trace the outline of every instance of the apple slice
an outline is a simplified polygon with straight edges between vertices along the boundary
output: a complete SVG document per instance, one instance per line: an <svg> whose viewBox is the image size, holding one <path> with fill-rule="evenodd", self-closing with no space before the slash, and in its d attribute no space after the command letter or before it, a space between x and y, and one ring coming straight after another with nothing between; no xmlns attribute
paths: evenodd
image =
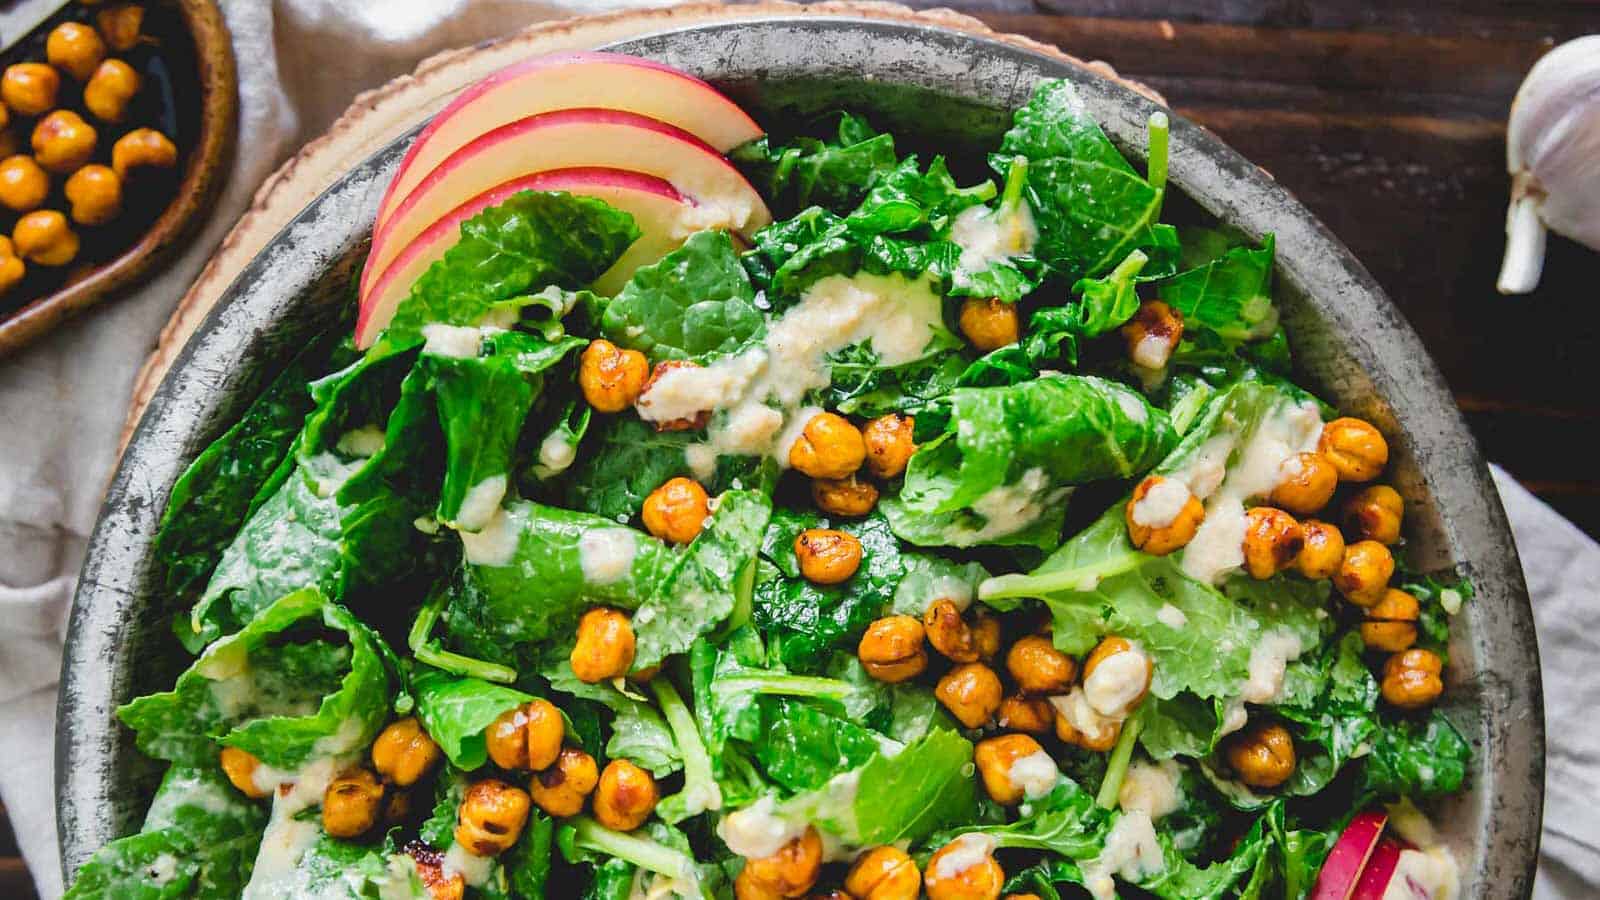
<svg viewBox="0 0 1600 900"><path fill-rule="evenodd" d="M527 117L484 134L442 161L376 229L361 281L361 295L364 301L392 263L415 238L462 203L508 181L541 172L575 168L609 168L637 172L666 180L695 203L703 227L724 227L747 235L770 221L770 214L756 189L712 147L679 128L634 113L594 108L560 110Z"/></svg>
<svg viewBox="0 0 1600 900"><path fill-rule="evenodd" d="M631 214L643 233L595 284L596 290L610 295L621 288L636 269L657 261L679 245L694 228L695 205L663 179L624 170L588 167L543 172L507 181L464 202L429 226L396 257L361 303L356 326L357 347L366 349L387 325L401 301L408 295L414 281L458 241L461 223L523 190L552 190L595 197Z"/></svg>
<svg viewBox="0 0 1600 900"><path fill-rule="evenodd" d="M396 173L381 204L377 219L380 225L426 176L450 155L490 131L523 118L561 109L589 107L628 111L664 122L690 133L721 153L762 135L762 129L732 101L698 78L664 64L627 55L599 52L573 52L534 58L509 66L468 87L435 116L415 140Z"/></svg>
<svg viewBox="0 0 1600 900"><path fill-rule="evenodd" d="M1311 900L1351 900L1363 870L1378 844L1388 820L1388 814L1380 810L1366 810L1357 814L1336 841L1322 867L1311 895Z"/></svg>
<svg viewBox="0 0 1600 900"><path fill-rule="evenodd" d="M1383 838L1375 847L1352 892L1352 900L1382 900L1389 886L1399 862L1403 848L1399 843L1391 839Z"/></svg>

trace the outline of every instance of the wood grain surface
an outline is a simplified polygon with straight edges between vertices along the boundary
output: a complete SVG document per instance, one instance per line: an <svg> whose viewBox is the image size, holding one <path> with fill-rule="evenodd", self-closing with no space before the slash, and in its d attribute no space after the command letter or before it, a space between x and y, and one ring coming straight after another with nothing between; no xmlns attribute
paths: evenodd
<svg viewBox="0 0 1600 900"><path fill-rule="evenodd" d="M1378 4L1300 0L955 0L938 4L975 17L996 30L1029 37L1080 58L1105 60L1123 74L1159 90L1179 113L1207 126L1297 194L1364 262L1413 324L1443 371L1486 454L1592 534L1600 534L1600 485L1586 440L1600 429L1593 364L1600 356L1599 255L1553 237L1541 289L1531 297L1501 298L1493 288L1502 248L1505 200L1504 121L1514 92L1529 66L1553 44L1600 28L1600 6L1579 0L1502 3L1485 0L1391 0ZM24 869L0 858L0 897L32 897ZM0 829L0 855L15 851Z"/></svg>

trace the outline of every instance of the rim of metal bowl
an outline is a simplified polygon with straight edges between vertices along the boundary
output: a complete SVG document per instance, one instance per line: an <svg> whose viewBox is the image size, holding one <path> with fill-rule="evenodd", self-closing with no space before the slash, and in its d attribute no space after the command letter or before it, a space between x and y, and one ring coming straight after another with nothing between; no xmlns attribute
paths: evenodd
<svg viewBox="0 0 1600 900"><path fill-rule="evenodd" d="M1395 483L1411 504L1409 552L1421 570L1455 568L1472 578L1478 594L1453 629L1447 712L1474 744L1476 765L1468 791L1435 810L1448 842L1465 865L1465 897L1525 898L1531 891L1542 818L1544 742L1542 697L1531 610L1510 530L1485 465L1439 373L1418 339L1366 270L1301 204L1268 176L1204 129L1172 115L1170 182L1221 222L1278 239L1278 287L1299 362L1315 388L1348 412L1374 420L1393 439ZM67 879L96 848L136 824L155 768L142 762L113 713L170 653L159 576L151 541L171 487L186 464L254 397L271 362L284 359L305 335L334 321L348 300L342 275L356 265L380 196L415 130L363 161L301 212L240 275L182 352L139 425L111 485L87 554L69 626L58 715L56 764L58 827ZM925 91L997 113L1020 105L1040 79L1069 78L1119 146L1142 159L1148 115L1161 106L1083 67L995 40L926 25L849 17L776 16L663 31L607 48L651 57L701 75L760 107L777 99L785 83Z"/></svg>

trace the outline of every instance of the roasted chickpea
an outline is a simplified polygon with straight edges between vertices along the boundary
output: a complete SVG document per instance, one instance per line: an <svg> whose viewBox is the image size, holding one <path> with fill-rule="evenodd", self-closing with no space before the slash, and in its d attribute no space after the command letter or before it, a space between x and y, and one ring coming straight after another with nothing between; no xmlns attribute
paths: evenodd
<svg viewBox="0 0 1600 900"><path fill-rule="evenodd" d="M989 722L1001 706L1002 688L999 678L991 668L981 663L968 663L954 667L939 680L934 694L958 721L968 728L979 728Z"/></svg>
<svg viewBox="0 0 1600 900"><path fill-rule="evenodd" d="M497 779L485 779L470 786L464 796L459 809L455 841L471 854L482 857L495 856L513 846L519 838L531 811L529 793Z"/></svg>
<svg viewBox="0 0 1600 900"><path fill-rule="evenodd" d="M685 544L694 540L701 532L710 513L710 500L704 488L694 480L682 476L672 478L651 492L643 504L642 516L646 529L656 537L672 543Z"/></svg>
<svg viewBox="0 0 1600 900"><path fill-rule="evenodd" d="M603 413L618 413L632 406L640 396L649 373L649 366L646 357L638 351L621 349L609 341L598 339L590 342L580 357L578 381L586 401L596 410Z"/></svg>
<svg viewBox="0 0 1600 900"><path fill-rule="evenodd" d="M41 265L54 267L68 264L76 257L80 244L78 236L68 225L65 216L54 210L36 210L22 216L14 226L12 237L16 253L27 260Z"/></svg>
<svg viewBox="0 0 1600 900"><path fill-rule="evenodd" d="M1267 498L1269 503L1297 515L1311 515L1321 510L1331 499L1338 485L1338 472L1330 462L1319 453L1299 453L1284 462L1279 473L1280 479Z"/></svg>
<svg viewBox="0 0 1600 900"><path fill-rule="evenodd" d="M1201 501L1192 495L1182 481L1151 474L1136 487L1125 507L1125 522L1134 548L1153 555L1166 555L1184 547L1196 534L1205 514Z"/></svg>
<svg viewBox="0 0 1600 900"><path fill-rule="evenodd" d="M46 42L46 58L51 65L66 72L79 81L87 81L106 57L106 45L94 28L77 22L64 22L51 31Z"/></svg>
<svg viewBox="0 0 1600 900"><path fill-rule="evenodd" d="M596 787L599 775L596 761L588 754L573 747L562 750L553 765L533 775L529 787L533 802L546 813L558 819L573 816L581 812L586 798Z"/></svg>
<svg viewBox="0 0 1600 900"><path fill-rule="evenodd" d="M140 41L144 12L142 5L131 3L113 5L96 12L96 24L99 32L110 49L117 52L124 52L133 48Z"/></svg>
<svg viewBox="0 0 1600 900"><path fill-rule="evenodd" d="M1181 340L1184 329L1182 314L1157 298L1142 302L1133 318L1119 329L1126 344L1128 358L1139 368L1158 371L1164 369Z"/></svg>
<svg viewBox="0 0 1600 900"><path fill-rule="evenodd" d="M1093 752L1109 752L1116 744L1120 736L1122 720L1103 716L1090 705L1081 688L1075 688L1068 695L1050 698L1055 711L1055 729L1058 739L1067 744L1078 746Z"/></svg>
<svg viewBox="0 0 1600 900"><path fill-rule="evenodd" d="M447 871L444 866L444 854L418 841L407 845L405 852L412 857L421 884L428 893L429 900L463 900L465 884L463 875L459 872Z"/></svg>
<svg viewBox="0 0 1600 900"><path fill-rule="evenodd" d="M487 750L490 758L500 768L508 770L530 769L534 771L542 771L554 763L560 754L565 730L565 725L559 709L547 700L537 699L502 713L485 732Z"/></svg>
<svg viewBox="0 0 1600 900"><path fill-rule="evenodd" d="M40 116L55 107L61 79L55 69L44 63L24 63L9 65L0 79L0 99L10 111L25 116Z"/></svg>
<svg viewBox="0 0 1600 900"><path fill-rule="evenodd" d="M1292 776L1296 763L1296 754L1291 735L1280 723L1258 722L1248 726L1246 730L1229 739L1226 749L1226 758L1241 782L1253 788L1264 789L1277 788Z"/></svg>
<svg viewBox="0 0 1600 900"><path fill-rule="evenodd" d="M1150 658L1142 649L1121 636L1109 635L1101 640L1086 659L1083 668L1083 693L1090 706L1101 715L1120 718L1129 714L1140 704L1148 692L1153 676L1153 666Z"/></svg>
<svg viewBox="0 0 1600 900"><path fill-rule="evenodd" d="M1375 541L1366 540L1350 544L1346 548L1339 567L1332 577L1335 588L1352 604L1362 607L1371 607L1381 599L1395 568L1394 559L1387 547Z"/></svg>
<svg viewBox="0 0 1600 900"><path fill-rule="evenodd" d="M923 625L913 617L900 615L881 618L873 622L866 630L858 645L857 656L868 674L876 680L888 683L899 683L920 675L926 668L928 660L923 644L925 634Z"/></svg>
<svg viewBox="0 0 1600 900"><path fill-rule="evenodd" d="M1371 424L1355 418L1343 417L1325 424L1319 442L1319 451L1337 470L1341 481L1364 482L1377 478L1388 462L1388 445L1382 434Z"/></svg>
<svg viewBox="0 0 1600 900"><path fill-rule="evenodd" d="M1304 576L1311 579L1324 579L1332 577L1338 570L1345 552L1345 543L1342 533L1334 526L1318 520L1308 519L1301 524L1304 545L1295 559L1295 568Z"/></svg>
<svg viewBox="0 0 1600 900"><path fill-rule="evenodd" d="M655 401L650 395L652 388L663 378L675 370L700 368L699 364L686 360L667 360L655 364L635 403L642 413L652 411ZM653 422L658 432L698 430L705 428L711 416L711 409L697 410L692 415Z"/></svg>
<svg viewBox="0 0 1600 900"><path fill-rule="evenodd" d="M1006 734L981 741L976 745L974 759L978 773L989 797L997 803L1006 806L1016 805L1026 797L1028 785L1017 783L1012 776L1013 767L1019 761L1037 755L1050 764L1051 771L1055 769L1054 763L1035 739L1025 734Z"/></svg>
<svg viewBox="0 0 1600 900"><path fill-rule="evenodd" d="M806 529L799 534L793 544L802 576L816 584L829 585L842 583L852 577L859 568L862 558L862 548L858 539L848 533L832 529Z"/></svg>
<svg viewBox="0 0 1600 900"><path fill-rule="evenodd" d="M577 641L570 656L571 667L578 678L588 684L624 676L632 667L636 649L635 636L628 617L615 609L596 607L586 612L579 621Z"/></svg>
<svg viewBox="0 0 1600 900"><path fill-rule="evenodd" d="M45 200L49 192L49 176L30 156L17 154L0 161L0 204L15 212L22 213L37 209Z"/></svg>
<svg viewBox="0 0 1600 900"><path fill-rule="evenodd" d="M401 787L408 787L416 783L438 763L442 755L440 748L430 737L415 717L407 717L389 724L376 738L370 752L372 763L377 772L390 782Z"/></svg>
<svg viewBox="0 0 1600 900"><path fill-rule="evenodd" d="M16 255L14 246L10 238L0 235L0 295L7 293L26 276L26 267L22 260Z"/></svg>
<svg viewBox="0 0 1600 900"><path fill-rule="evenodd" d="M272 795L272 788L263 788L256 783L255 777L260 765L260 760L248 752L234 747L224 747L220 753L220 765L231 784L242 793L252 799L264 799Z"/></svg>
<svg viewBox="0 0 1600 900"><path fill-rule="evenodd" d="M1020 332L1019 315L1015 304L1005 302L997 298L968 298L963 301L959 315L959 328L976 349L986 352L1015 343L1019 340Z"/></svg>
<svg viewBox="0 0 1600 900"><path fill-rule="evenodd" d="M863 436L867 453L865 464L871 474L882 479L893 478L903 473L916 448L913 438L914 430L914 417L890 413L871 420L863 427Z"/></svg>
<svg viewBox="0 0 1600 900"><path fill-rule="evenodd" d="M99 65L84 88L83 98L84 104L93 115L106 122L121 122L125 118L129 106L140 87L140 78L137 72L123 60L109 59Z"/></svg>
<svg viewBox="0 0 1600 900"><path fill-rule="evenodd" d="M974 637L974 642L978 650L979 658L985 661L992 661L998 654L1001 642L1001 627L998 619L980 612L975 617L971 625Z"/></svg>
<svg viewBox="0 0 1600 900"><path fill-rule="evenodd" d="M819 412L809 420L789 451L788 462L791 467L812 478L841 479L851 475L862 466L866 455L866 448L861 432L847 420L833 413Z"/></svg>
<svg viewBox="0 0 1600 900"><path fill-rule="evenodd" d="M906 852L894 846L884 845L869 850L854 862L844 880L845 891L856 900L917 900L921 886L921 873Z"/></svg>
<svg viewBox="0 0 1600 900"><path fill-rule="evenodd" d="M1404 506L1402 498L1395 489L1386 485L1373 485L1362 489L1348 499L1343 506L1343 520L1345 531L1358 540L1374 540L1386 545L1393 545L1399 541Z"/></svg>
<svg viewBox="0 0 1600 900"><path fill-rule="evenodd" d="M593 802L593 816L603 826L618 831L631 831L641 826L654 810L659 799L658 789L650 773L626 760L613 758L601 774Z"/></svg>
<svg viewBox="0 0 1600 900"><path fill-rule="evenodd" d="M961 611L950 599L938 599L926 608L923 619L924 629L928 640L934 649L953 662L968 663L977 661L979 657L975 636L963 619Z"/></svg>
<svg viewBox="0 0 1600 900"><path fill-rule="evenodd" d="M79 224L91 226L104 224L114 219L120 210L122 201L121 180L111 168L97 164L88 164L77 170L65 181L64 192L69 204L73 220Z"/></svg>
<svg viewBox="0 0 1600 900"><path fill-rule="evenodd" d="M95 128L70 109L59 109L41 119L33 128L33 156L41 166L59 175L74 171L94 156Z"/></svg>
<svg viewBox="0 0 1600 900"><path fill-rule="evenodd" d="M1379 602L1365 611L1366 620L1360 626L1360 633L1367 647L1394 653L1406 650L1414 644L1418 636L1417 622L1420 615L1420 606L1416 597L1402 590L1391 588L1386 590Z"/></svg>
<svg viewBox="0 0 1600 900"><path fill-rule="evenodd" d="M819 509L830 515L850 518L864 516L871 512L879 497L879 490L869 482L859 480L855 475L840 479L812 479L811 486L813 501Z"/></svg>
<svg viewBox="0 0 1600 900"><path fill-rule="evenodd" d="M372 829L378 822L383 804L383 787L374 774L366 769L357 769L335 778L325 790L321 813L323 828L330 836L346 839L357 837Z"/></svg>
<svg viewBox="0 0 1600 900"><path fill-rule="evenodd" d="M1037 894L1029 893L1012 893L1004 896L1003 900L1042 900Z"/></svg>
<svg viewBox="0 0 1600 900"><path fill-rule="evenodd" d="M1400 709L1414 711L1431 705L1442 694L1442 661L1438 655L1426 649L1412 648L1391 656L1385 663L1381 687L1381 694L1387 702Z"/></svg>
<svg viewBox="0 0 1600 900"><path fill-rule="evenodd" d="M997 900L1003 888L1006 873L992 855L993 839L979 834L967 834L958 837L931 855L924 873L924 885L929 900ZM978 859L973 861L976 850ZM960 860L968 864L955 863Z"/></svg>
<svg viewBox="0 0 1600 900"><path fill-rule="evenodd" d="M823 847L820 836L816 829L808 826L804 834L787 842L773 856L748 860L737 878L771 891L773 895L783 898L798 898L806 894L816 882L820 874Z"/></svg>
<svg viewBox="0 0 1600 900"><path fill-rule="evenodd" d="M1300 524L1286 512L1270 507L1255 507L1248 510L1243 550L1246 571L1255 579L1267 579L1286 569L1294 562L1304 545L1304 538Z"/></svg>
<svg viewBox="0 0 1600 900"><path fill-rule="evenodd" d="M1064 693L1071 685L1076 673L1076 665L1073 659L1055 648L1049 637L1038 635L1030 635L1017 640L1007 653L1006 668L1022 693L1036 695Z"/></svg>
<svg viewBox="0 0 1600 900"><path fill-rule="evenodd" d="M177 149L166 136L150 128L136 128L125 134L114 143L112 150L112 167L125 182L133 169L144 167L170 168L177 163Z"/></svg>
<svg viewBox="0 0 1600 900"><path fill-rule="evenodd" d="M1054 712L1048 700L1042 697L1032 697L1019 694L1004 698L996 716L996 721L999 728L1033 734L1046 734L1051 730L1054 718Z"/></svg>

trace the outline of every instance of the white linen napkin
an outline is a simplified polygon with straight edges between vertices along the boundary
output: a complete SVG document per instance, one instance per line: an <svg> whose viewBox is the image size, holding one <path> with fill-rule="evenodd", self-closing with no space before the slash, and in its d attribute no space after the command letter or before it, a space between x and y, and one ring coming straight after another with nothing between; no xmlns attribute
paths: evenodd
<svg viewBox="0 0 1600 900"><path fill-rule="evenodd" d="M355 94L402 74L431 53L501 35L542 19L625 7L666 5L652 0L428 0L232 0L221 5L233 36L240 80L240 127L237 154L215 211L188 251L147 286L65 327L22 355L0 363L0 598L0 760L0 795L44 900L62 893L53 804L53 743L56 685L65 620L81 557L111 470L132 381L174 305L243 210L260 182L296 148L326 129ZM1550 740L1546 828L1537 897L1546 900L1592 897L1600 885L1600 822L1585 805L1600 792L1600 727L1583 728L1600 699L1600 684L1585 672L1600 654L1600 547L1497 469L1496 473L1529 577L1539 629Z"/></svg>

